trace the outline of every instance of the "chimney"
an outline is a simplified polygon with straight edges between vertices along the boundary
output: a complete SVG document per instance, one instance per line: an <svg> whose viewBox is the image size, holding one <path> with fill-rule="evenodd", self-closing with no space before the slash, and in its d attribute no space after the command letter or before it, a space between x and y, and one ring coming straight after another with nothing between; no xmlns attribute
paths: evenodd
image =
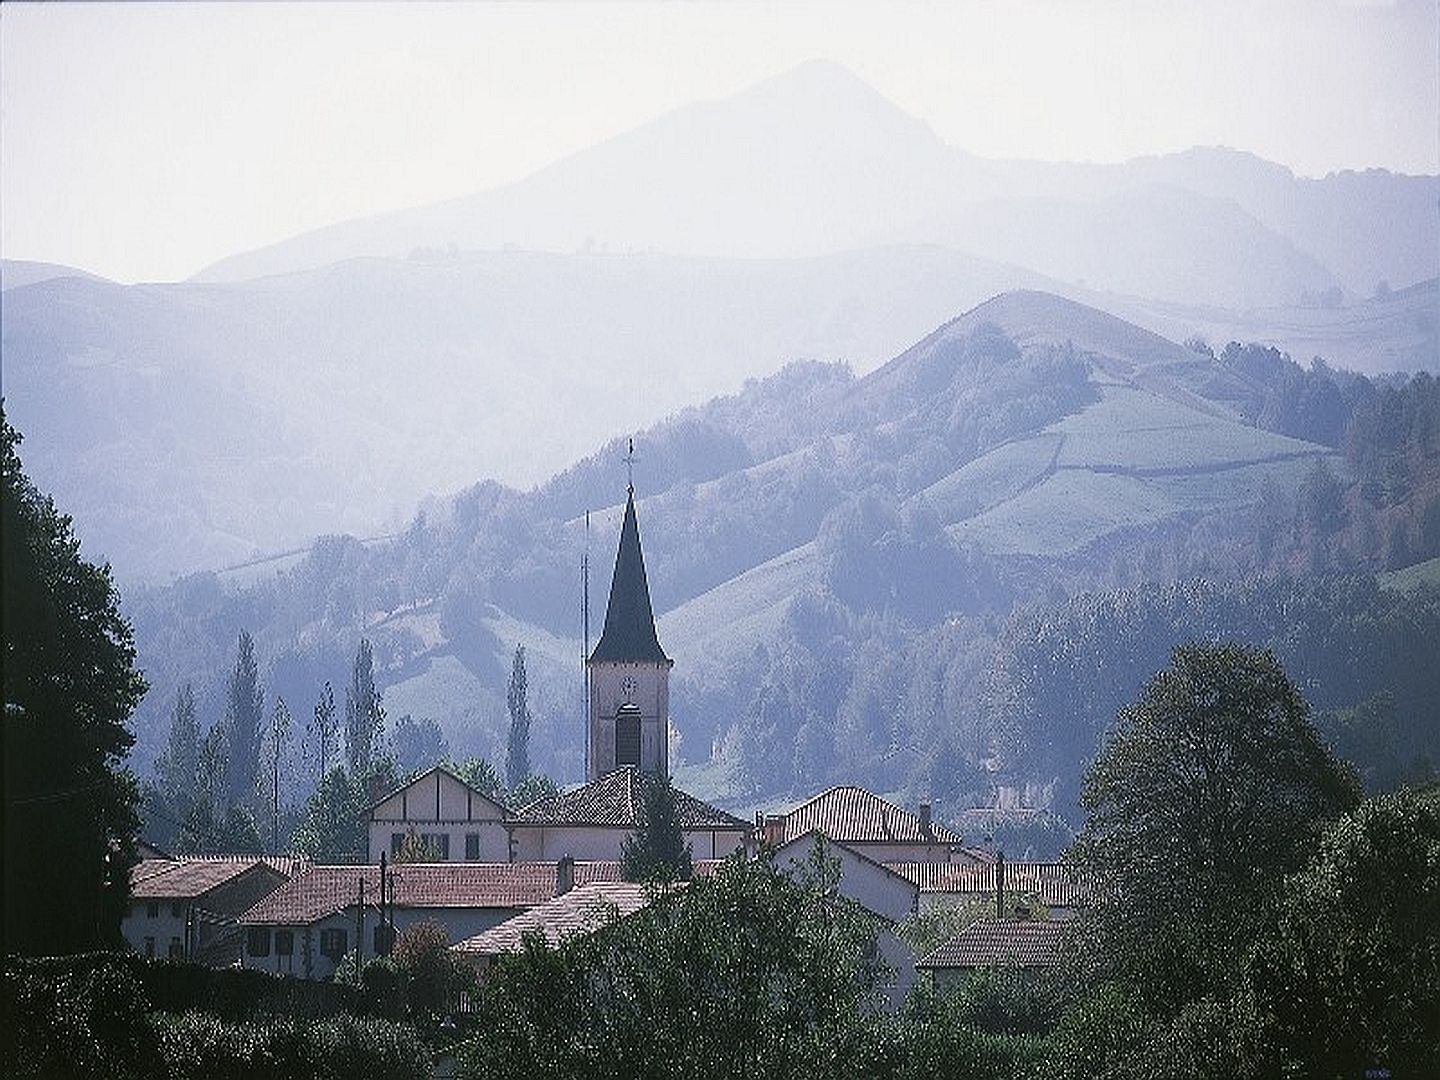
<svg viewBox="0 0 1440 1080"><path fill-rule="evenodd" d="M776 847L783 843L785 839L786 816L782 814L767 814L764 818L763 832L762 837L764 844L772 847Z"/></svg>
<svg viewBox="0 0 1440 1080"><path fill-rule="evenodd" d="M931 804L927 802L923 802L919 804L919 825L921 833L927 840L933 838L932 817Z"/></svg>
<svg viewBox="0 0 1440 1080"><path fill-rule="evenodd" d="M1004 890L1005 884L1005 866L1003 852L997 849L995 865L996 899L997 918L1005 918Z"/></svg>
<svg viewBox="0 0 1440 1080"><path fill-rule="evenodd" d="M554 895L558 898L572 890L575 884L575 860L568 854L559 859L556 865L556 879Z"/></svg>

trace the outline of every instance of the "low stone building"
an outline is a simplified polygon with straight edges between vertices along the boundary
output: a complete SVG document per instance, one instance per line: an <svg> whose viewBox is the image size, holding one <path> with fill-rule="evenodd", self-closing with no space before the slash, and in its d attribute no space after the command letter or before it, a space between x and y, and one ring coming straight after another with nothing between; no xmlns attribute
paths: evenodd
<svg viewBox="0 0 1440 1080"><path fill-rule="evenodd" d="M1076 869L1063 862L1011 862L1002 860L985 864L890 862L888 867L918 885L920 910L981 900L993 900L1001 889L1011 899L1033 899L1045 906L1050 920L1063 921L1074 917L1089 897L1089 887Z"/></svg>
<svg viewBox="0 0 1440 1080"><path fill-rule="evenodd" d="M938 989L963 980L976 969L997 967L1042 970L1059 964L1064 946L1066 927L1064 923L1044 920L986 918L976 921L953 938L917 962L916 969L931 976Z"/></svg>

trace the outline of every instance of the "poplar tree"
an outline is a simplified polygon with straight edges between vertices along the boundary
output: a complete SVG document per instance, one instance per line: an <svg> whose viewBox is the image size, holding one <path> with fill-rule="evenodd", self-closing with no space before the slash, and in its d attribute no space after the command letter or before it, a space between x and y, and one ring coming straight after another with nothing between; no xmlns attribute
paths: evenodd
<svg viewBox="0 0 1440 1080"><path fill-rule="evenodd" d="M383 726L384 716L380 695L374 684L372 647L367 639L362 639L358 648L353 667L351 684L346 690L346 747L347 761L352 774L358 776L369 771Z"/></svg>
<svg viewBox="0 0 1440 1080"><path fill-rule="evenodd" d="M227 762L224 797L228 806L253 803L256 798L264 715L263 697L254 652L253 640L246 630L241 630L238 641L236 662L228 681L224 722Z"/></svg>
<svg viewBox="0 0 1440 1080"><path fill-rule="evenodd" d="M516 791L531 772L528 751L530 724L531 719L527 701L527 678L525 666L525 650L523 645L517 645L513 660L512 671L507 687L507 700L510 722L507 750L506 771L507 787L512 791Z"/></svg>

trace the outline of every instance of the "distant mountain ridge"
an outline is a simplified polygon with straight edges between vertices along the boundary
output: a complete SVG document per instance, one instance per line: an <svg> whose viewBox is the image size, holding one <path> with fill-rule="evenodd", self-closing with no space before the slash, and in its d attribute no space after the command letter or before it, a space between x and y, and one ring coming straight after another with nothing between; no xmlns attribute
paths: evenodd
<svg viewBox="0 0 1440 1080"><path fill-rule="evenodd" d="M644 251L743 257L805 257L892 243L944 243L1070 282L1082 277L1090 287L1180 301L1247 307L1287 303L1337 284L1365 296L1383 279L1396 288L1436 276L1440 234L1435 208L1440 178L1397 176L1381 170L1304 179L1248 153L1207 147L1113 165L988 161L944 144L923 122L908 116L840 65L815 60L720 101L695 103L556 163L513 185L446 202L338 224L214 263L195 276L200 281L238 280L320 266L358 255L402 257L419 248ZM1113 251L1096 239L1129 228L1134 238ZM1196 238L1212 238L1196 263Z"/></svg>

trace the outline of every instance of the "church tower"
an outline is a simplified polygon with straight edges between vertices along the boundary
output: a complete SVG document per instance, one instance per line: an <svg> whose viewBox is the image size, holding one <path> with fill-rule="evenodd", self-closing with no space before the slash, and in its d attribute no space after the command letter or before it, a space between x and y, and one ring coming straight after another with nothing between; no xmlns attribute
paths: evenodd
<svg viewBox="0 0 1440 1080"><path fill-rule="evenodd" d="M625 765L635 766L647 773L668 775L668 680L673 661L662 651L656 632L640 542L632 486L628 495L602 634L587 662L590 674L590 708L587 736L589 743L589 782Z"/></svg>

